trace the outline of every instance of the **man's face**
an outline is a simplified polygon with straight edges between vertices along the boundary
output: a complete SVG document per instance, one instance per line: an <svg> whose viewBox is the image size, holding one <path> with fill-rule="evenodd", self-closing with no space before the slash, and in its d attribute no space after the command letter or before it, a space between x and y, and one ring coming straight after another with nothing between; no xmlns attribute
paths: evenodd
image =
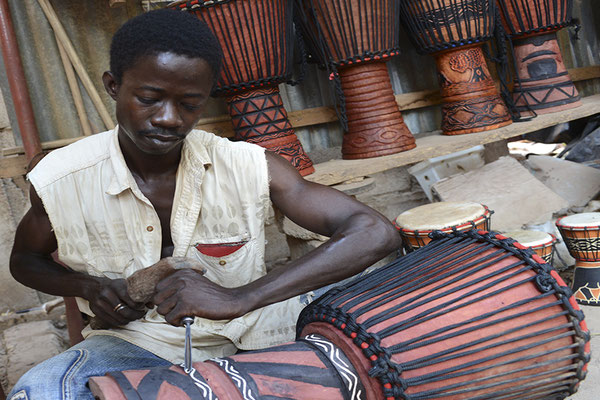
<svg viewBox="0 0 600 400"><path fill-rule="evenodd" d="M119 135L122 143L130 140L142 153L157 155L166 154L175 149L179 149L184 139L200 118L210 94L213 82L212 69L202 58L190 58L170 53L161 53L141 57L123 73L121 84L117 84L111 73L104 73L103 80L108 92L116 101L116 114L119 125Z"/></svg>

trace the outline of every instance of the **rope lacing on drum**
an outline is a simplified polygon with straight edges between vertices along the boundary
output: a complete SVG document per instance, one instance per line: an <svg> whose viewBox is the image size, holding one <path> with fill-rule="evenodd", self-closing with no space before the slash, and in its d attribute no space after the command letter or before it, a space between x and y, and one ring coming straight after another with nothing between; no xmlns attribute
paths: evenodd
<svg viewBox="0 0 600 400"><path fill-rule="evenodd" d="M506 398L522 395L527 397L534 388L536 393L571 393L585 374L584 367L589 360L589 334L583 324L583 314L575 308L569 289L552 279L553 269L530 250L509 239L494 233L472 230L467 232L444 233L437 231L431 233L432 242L425 247L391 263L372 273L367 280L349 282L333 296L325 295L302 312L297 325L298 333L310 322L321 321L333 324L355 343L371 362L370 376L380 379L385 397L400 399L422 399L447 395L468 393L473 382L451 384L444 387L410 395L405 392L409 387L464 376L500 366L509 372L496 374L507 378L501 381L507 388L485 376L476 380L478 387L492 388L495 393L473 398ZM382 320L374 316L357 324L356 318L373 309L415 289L432 283L428 269L445 262L459 278L437 271L436 279L445 279L448 286L454 279L461 280L459 271L473 272L475 265L469 265L468 258L478 254L477 262L484 264L507 259L501 250L489 252L493 245L518 257L519 261L503 268L506 279L516 278L520 271L534 270L536 275L496 289L496 282L483 286L493 290L487 296L492 297L525 282L533 282L542 292L536 296L518 300L499 309L425 334L421 337L408 340L386 348L381 345L382 339L439 314L434 309L421 313L375 333L367 331ZM509 331L481 336L467 343L427 354L415 360L398 363L392 361L392 355L432 345L439 341L486 328L505 321L520 319ZM475 357L473 361L422 376L406 379L402 377L403 371L450 361L462 356ZM548 353L563 354L555 359L517 368L513 364L546 355L547 350L536 350L540 345L572 336L575 343L555 348ZM424 303L416 296L386 309L386 316L400 315L408 307L421 307ZM495 315L553 295L558 300L541 302L539 306L489 320ZM465 291L455 304L437 304L442 313L468 305L471 294ZM566 323L539 329L535 327L559 316L567 316ZM537 317L543 311L561 305L563 312ZM494 354L477 358L478 354L495 347L501 350ZM518 371L528 372L527 378L509 376ZM545 366L549 370L534 373L535 366ZM562 361L567 362L567 366L554 366ZM506 274L507 269L514 268L517 272ZM521 341L519 346L510 346L517 340ZM432 297L428 301L434 301L442 296ZM428 261L426 266L421 265L424 258ZM408 280L412 286L403 287ZM505 334L513 336L503 340ZM488 279L493 279L493 275L486 275ZM384 294L386 299L377 299ZM568 360L577 360L575 365ZM563 378L553 378L558 374Z"/></svg>
<svg viewBox="0 0 600 400"><path fill-rule="evenodd" d="M493 41L496 47L496 56L492 55L491 45L486 44L483 48L485 54L490 60L496 64L498 77L500 85L500 94L511 116L511 119L516 122L522 122L530 120L536 117L537 113L531 108L528 102L525 102L524 106L531 115L530 117L522 117L521 113L518 109L512 93L509 88L509 84L513 79L509 65L509 57L512 61L512 66L517 72L516 59L512 42L501 21L501 16L499 8L494 3L494 17L495 23ZM514 77L519 88L522 84L521 79L518 73L515 73Z"/></svg>
<svg viewBox="0 0 600 400"><path fill-rule="evenodd" d="M239 91L256 89L267 86L273 86L290 80L292 73L290 66L292 58L287 56L287 50L281 49L291 49L293 41L292 10L279 10L286 18L282 22L286 29L281 40L277 41L273 36L269 36L270 42L279 44L279 54L271 56L279 61L272 66L269 62L270 54L265 55L265 64L257 63L259 78L247 82L245 76L251 75L249 58L258 58L256 48L248 47L244 41L238 40L241 45L236 51L240 52L241 58L246 61L237 65L233 65L231 69L223 68L219 77L217 86L213 90L211 95L232 95ZM252 26L252 18L256 8L263 7L262 11L266 16L272 11L271 7L283 6L288 7L287 3L276 4L275 2L268 2L258 3L251 9L249 13L236 7L234 2L230 0L220 0L210 1L194 0L183 3L178 6L179 10L196 14L198 18L204 21L213 32L217 31L213 25L218 25L222 36L230 42L233 35L239 35L239 33L230 31L219 18L206 18L201 10L214 7L227 5L246 26ZM250 29L250 34L256 42L263 40L269 35L275 35L274 31L263 30L258 34ZM275 53L278 49L273 48L265 50ZM223 47L224 52L234 50Z"/></svg>

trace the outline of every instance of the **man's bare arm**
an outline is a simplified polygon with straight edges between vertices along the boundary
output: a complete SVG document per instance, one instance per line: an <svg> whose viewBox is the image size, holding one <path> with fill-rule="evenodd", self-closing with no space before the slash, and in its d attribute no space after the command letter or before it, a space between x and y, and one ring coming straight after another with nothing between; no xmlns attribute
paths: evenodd
<svg viewBox="0 0 600 400"><path fill-rule="evenodd" d="M376 211L348 196L334 189L302 179L286 160L272 153L267 153L271 181L270 188L272 202L281 212L297 224L311 231L330 237L327 242L300 258L270 273L245 287L251 298L249 302L254 309L301 294L355 275L401 246L400 236L388 219Z"/></svg>
<svg viewBox="0 0 600 400"><path fill-rule="evenodd" d="M10 259L10 270L14 278L21 283L35 289L52 295L80 297L86 299L90 302L90 307L95 314L110 325L116 326L125 324L131 320L139 318L144 314L135 308L141 308L131 300L127 294L125 279L113 280L107 278L95 277L68 269L54 261L51 255L57 248L57 242L47 214L39 197L33 187L30 191L31 207L21 221L17 229ZM113 308L120 303L126 304L130 307L117 313Z"/></svg>
<svg viewBox="0 0 600 400"><path fill-rule="evenodd" d="M170 324L179 325L182 318L187 315L198 316L215 320L236 318L248 312L295 296L338 281L356 274L399 247L402 242L393 225L383 216L374 210L336 190L304 180L286 160L277 155L267 152L267 158L269 167L271 200L276 207L297 224L314 232L330 237L328 241L313 251L298 259L274 270L257 280L238 288L224 288L199 275L185 271L178 271L158 284L154 301L158 306L158 312L163 315Z"/></svg>

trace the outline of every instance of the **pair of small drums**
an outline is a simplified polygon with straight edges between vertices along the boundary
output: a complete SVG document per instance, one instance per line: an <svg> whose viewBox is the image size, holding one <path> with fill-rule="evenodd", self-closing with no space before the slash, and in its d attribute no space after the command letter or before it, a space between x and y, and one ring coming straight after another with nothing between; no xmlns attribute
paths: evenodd
<svg viewBox="0 0 600 400"><path fill-rule="evenodd" d="M407 253L425 245L430 241L429 235L432 231L439 230L446 233L456 231L460 232L473 229L490 231L491 219L493 212L483 205L471 202L438 202L417 207L406 211L399 215L394 222L403 240L404 249ZM504 235L515 240L524 248L531 248L548 263L552 263L554 245L556 238L552 235L542 231L520 230L504 233Z"/></svg>
<svg viewBox="0 0 600 400"><path fill-rule="evenodd" d="M492 212L486 206L476 203L439 202L420 206L404 212L397 217L394 223L403 239L404 248L407 253L424 246L430 242L429 234L433 231L439 230L446 233L457 231L461 232L473 229L489 231ZM575 270L572 285L576 300L581 304L590 305L600 305L600 213L583 213L560 218L556 224L571 255L576 259ZM515 246L523 249L530 248L547 263L552 264L556 237L546 232L526 230L505 232L503 235L517 241Z"/></svg>

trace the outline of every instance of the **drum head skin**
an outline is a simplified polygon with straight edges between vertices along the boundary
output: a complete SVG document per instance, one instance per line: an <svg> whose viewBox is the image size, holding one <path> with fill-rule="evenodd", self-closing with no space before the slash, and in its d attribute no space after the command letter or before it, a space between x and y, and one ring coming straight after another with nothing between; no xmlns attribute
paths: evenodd
<svg viewBox="0 0 600 400"><path fill-rule="evenodd" d="M557 227L574 228L585 228L583 227L593 228L594 227L600 229L600 212L594 212L592 213L584 213L576 214L561 218L557 222Z"/></svg>
<svg viewBox="0 0 600 400"><path fill-rule="evenodd" d="M439 202L421 206L405 211L396 218L396 225L402 229L410 231L433 230L437 230L461 225L485 216L486 208L482 205L477 203L467 202L463 203L459 202Z"/></svg>
<svg viewBox="0 0 600 400"><path fill-rule="evenodd" d="M514 231L503 233L504 236L511 238L515 240L521 244L526 247L534 247L552 244L554 241L554 237L547 233L542 231L526 230L518 230Z"/></svg>

